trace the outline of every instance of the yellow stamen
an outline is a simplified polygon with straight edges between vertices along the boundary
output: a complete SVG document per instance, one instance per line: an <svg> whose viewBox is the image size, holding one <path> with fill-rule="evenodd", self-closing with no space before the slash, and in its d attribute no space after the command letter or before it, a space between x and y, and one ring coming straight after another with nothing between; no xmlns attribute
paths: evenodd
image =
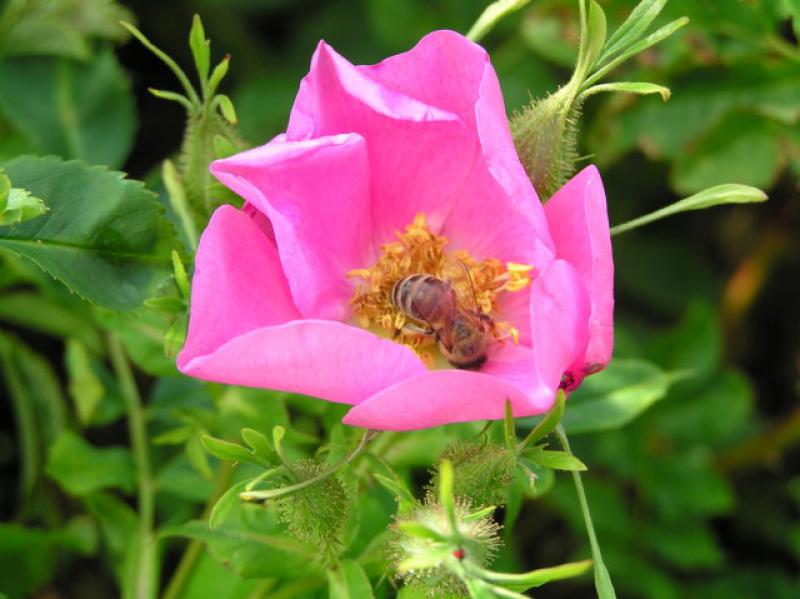
<svg viewBox="0 0 800 599"><path fill-rule="evenodd" d="M429 274L450 281L459 303L464 309L477 311L492 318L492 334L499 340L510 337L516 345L519 339L519 331L510 324L493 320L499 315L498 296L504 292L514 292L525 288L531 281L532 266L509 262L505 264L494 258L476 260L465 250L445 251L449 239L431 231L424 216L420 214L401 232L396 233L397 239L383 245L377 262L371 267L351 270L345 275L362 281L356 288L351 301L356 322L365 328L376 327L384 331L395 340L413 349L429 366L434 363L435 341L433 337L412 333L402 327L408 322L407 315L395 308L390 301L391 291L396 282L411 274Z"/></svg>

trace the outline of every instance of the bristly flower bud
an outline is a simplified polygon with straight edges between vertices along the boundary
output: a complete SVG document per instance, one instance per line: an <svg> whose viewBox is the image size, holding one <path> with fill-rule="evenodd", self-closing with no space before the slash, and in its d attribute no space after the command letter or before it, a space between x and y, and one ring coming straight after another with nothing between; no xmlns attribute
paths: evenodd
<svg viewBox="0 0 800 599"><path fill-rule="evenodd" d="M454 470L453 493L454 497L467 501L474 506L502 506L507 502L508 489L512 482L516 465L516 455L504 446L486 442L463 441L454 444L447 448L441 457L450 461ZM428 497L437 497L439 493L439 471L438 466L432 473Z"/></svg>
<svg viewBox="0 0 800 599"><path fill-rule="evenodd" d="M577 151L577 128L582 101L571 94L568 86L544 98L532 101L527 107L513 117L510 124L513 137L519 157L541 200L545 201L555 193L569 178L573 174L578 156Z"/></svg>
<svg viewBox="0 0 800 599"><path fill-rule="evenodd" d="M398 576L404 583L418 588L431 598L456 598L469 596L461 575L465 566L485 567L493 560L501 544L498 532L501 527L490 517L493 509L471 510L468 502L458 500L454 503L455 521L455 531L445 508L441 503L428 499L423 505L398 517L393 527L395 535L390 544L390 556Z"/></svg>
<svg viewBox="0 0 800 599"><path fill-rule="evenodd" d="M279 516L293 536L313 544L320 548L320 561L326 565L340 552L344 526L348 511L348 496L345 487L337 476L331 476L322 479L314 484L276 500ZM304 481L317 477L326 470L323 465L313 460L302 460L292 464L295 480ZM287 478L285 482L289 484L296 481Z"/></svg>
<svg viewBox="0 0 800 599"><path fill-rule="evenodd" d="M574 173L578 156L576 149L578 123L583 102L587 97L597 93L612 92L643 94L660 94L665 101L669 98L669 90L662 86L647 82L618 82L597 84L606 74L630 58L665 39L685 25L689 20L682 18L671 22L645 37L647 29L663 8L664 2L652 2L644 0L634 9L624 23L610 37L606 38L606 18L600 5L594 0L583 0L579 0L581 33L580 47L576 66L570 81L556 92L542 99L537 99L511 119L511 130L520 159L542 201L547 201Z"/></svg>

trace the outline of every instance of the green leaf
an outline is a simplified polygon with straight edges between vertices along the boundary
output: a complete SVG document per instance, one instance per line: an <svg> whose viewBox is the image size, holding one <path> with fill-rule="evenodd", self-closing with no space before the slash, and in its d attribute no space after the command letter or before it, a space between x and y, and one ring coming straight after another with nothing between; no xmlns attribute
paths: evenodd
<svg viewBox="0 0 800 599"><path fill-rule="evenodd" d="M83 496L95 491L107 488L117 488L127 491L132 491L135 485L134 465L129 450L121 447L110 447L100 448L94 447L72 432L64 431L49 448L46 473L68 492L77 496Z"/></svg>
<svg viewBox="0 0 800 599"><path fill-rule="evenodd" d="M631 58L666 39L683 27L689 23L688 19L684 18L679 18L665 25L643 39L635 43L626 49L618 56L604 64L588 77L586 79L582 87L584 89L595 82L599 80L615 68Z"/></svg>
<svg viewBox="0 0 800 599"><path fill-rule="evenodd" d="M245 480L231 486L219 499L214 505L209 516L208 525L211 529L217 528L221 524L225 522L229 515L241 502L239 494L244 491L250 481Z"/></svg>
<svg viewBox="0 0 800 599"><path fill-rule="evenodd" d="M552 408L546 413L544 417L532 430L523 441L519 444L518 449L522 449L528 445L535 442L553 432L562 419L564 412L566 395L563 390L559 390L556 396L556 400Z"/></svg>
<svg viewBox="0 0 800 599"><path fill-rule="evenodd" d="M144 303L145 307L171 314L176 314L184 312L186 310L187 306L186 302L181 298L171 295L163 295L147 299Z"/></svg>
<svg viewBox="0 0 800 599"><path fill-rule="evenodd" d="M109 171L102 167L90 167L78 162L63 162L56 158L21 157L8 163L6 169L12 181L44 199L51 211L32 221L9 228L0 228L0 245L31 260L44 270L90 301L118 310L131 309L142 303L171 272L170 251L175 244L174 233L154 195L137 182L124 179L122 174Z"/></svg>
<svg viewBox="0 0 800 599"><path fill-rule="evenodd" d="M108 493L102 492L97 492L86 496L83 500L87 510L99 523L103 538L105 551L109 554L116 579L120 585L128 576L129 565L135 562L136 543L131 541L137 536L139 524L137 514L127 503Z"/></svg>
<svg viewBox="0 0 800 599"><path fill-rule="evenodd" d="M208 90L208 94L214 94L219 84L226 74L229 68L230 59L230 55L226 55L220 63L213 70L209 79Z"/></svg>
<svg viewBox="0 0 800 599"><path fill-rule="evenodd" d="M454 534L458 529L455 501L453 494L454 480L454 475L451 461L445 459L440 462L438 472L439 501L443 508L447 516L451 530Z"/></svg>
<svg viewBox="0 0 800 599"><path fill-rule="evenodd" d="M705 209L719 205L749 203L759 203L767 200L767 195L759 189L745 185L735 184L723 184L706 189L666 207L644 216L611 228L612 235L627 231L675 214L688 211Z"/></svg>
<svg viewBox="0 0 800 599"><path fill-rule="evenodd" d="M633 10L625 21L610 37L599 62L603 62L621 50L637 41L644 33L652 22L661 12L667 0L642 0Z"/></svg>
<svg viewBox="0 0 800 599"><path fill-rule="evenodd" d="M730 128L732 139L740 136L739 131L753 129L750 123L740 124L735 120L745 113L754 113L789 126L800 120L800 107L796 100L796 91L800 83L800 66L791 62L758 65L740 64L723 69L697 68L690 76L672 83L676 93L667 105L645 101L625 106L624 117L613 118L607 114L595 124L592 134L590 150L596 152L601 163L607 164L637 145L650 156L660 159L679 160L688 155L694 159L694 147L716 129L720 143L725 141L726 128L719 128L721 123ZM753 184L726 176L721 182L733 181Z"/></svg>
<svg viewBox="0 0 800 599"><path fill-rule="evenodd" d="M283 532L275 510L239 503L233 506L226 521L213 529L209 528L205 521L191 521L181 525L164 527L161 532L162 537L180 536L203 540L216 559L229 563L244 578L287 578L303 576L318 571L319 548L313 545L290 538Z"/></svg>
<svg viewBox="0 0 800 599"><path fill-rule="evenodd" d="M408 521L399 521L393 526L404 535L434 542L442 542L447 540L447 537L443 536L437 531L432 529L420 522L412 520Z"/></svg>
<svg viewBox="0 0 800 599"><path fill-rule="evenodd" d="M395 497L398 503L398 511L401 512L416 507L417 502L413 495L406 485L400 480L396 476L392 478L377 473L373 473L374 478Z"/></svg>
<svg viewBox="0 0 800 599"><path fill-rule="evenodd" d="M328 570L327 575L329 586L329 599L370 599L374 597L372 587L362 567L356 562L352 560L343 560L334 568Z"/></svg>
<svg viewBox="0 0 800 599"><path fill-rule="evenodd" d="M643 527L643 538L653 553L681 569L710 569L722 566L724 555L709 526L701 522L697 522L687 519L679 523L672 523L655 522Z"/></svg>
<svg viewBox="0 0 800 599"><path fill-rule="evenodd" d="M177 355L185 344L188 322L188 313L185 312L176 318L167 331L164 337L164 354L168 360L173 361Z"/></svg>
<svg viewBox="0 0 800 599"><path fill-rule="evenodd" d="M236 113L232 102L228 96L220 94L215 97L215 101L219 103L220 110L227 121L235 125L238 121Z"/></svg>
<svg viewBox="0 0 800 599"><path fill-rule="evenodd" d="M205 37L204 29L199 15L195 14L189 36L189 44L197 71L201 81L205 82L208 76L210 65L210 43Z"/></svg>
<svg viewBox="0 0 800 599"><path fill-rule="evenodd" d="M268 463L277 461L277 457L275 452L265 435L253 429L247 428L243 428L241 431L242 438L252 450L252 453Z"/></svg>
<svg viewBox="0 0 800 599"><path fill-rule="evenodd" d="M131 12L113 0L28 0L24 2L5 2L3 18L0 22L0 56L29 55L57 55L86 60L91 54L91 36L117 41L124 39L126 35L118 21L131 18Z"/></svg>
<svg viewBox="0 0 800 599"><path fill-rule="evenodd" d="M143 309L127 312L114 312L103 309L94 309L94 318L103 328L113 331L122 341L128 354L136 365L147 373L156 376L177 376L177 371L174 360L166 358L164 347L165 332L171 325L171 317L159 311L148 309Z"/></svg>
<svg viewBox="0 0 800 599"><path fill-rule="evenodd" d="M117 167L122 165L132 145L134 133L134 114L129 82L112 52L104 51L85 64L59 59L37 58L12 59L0 62L0 108L10 122L30 139L40 154L56 154L69 159L79 158L93 164L101 164ZM18 187L25 186L11 178Z"/></svg>
<svg viewBox="0 0 800 599"><path fill-rule="evenodd" d="M433 569L440 565L452 556L453 547L449 544L442 547L433 546L421 553L405 558L396 565L396 569L398 573L403 574L416 570Z"/></svg>
<svg viewBox="0 0 800 599"><path fill-rule="evenodd" d="M173 270L173 274L177 286L182 298L188 302L190 298L190 285L185 267L178 252L172 249L171 255Z"/></svg>
<svg viewBox="0 0 800 599"><path fill-rule="evenodd" d="M674 163L671 175L672 186L680 193L684 194L697 192L707 187L727 183L735 183L767 188L772 186L781 170L782 156L780 134L782 127L761 116L746 113L732 112L697 141L691 156L679 156ZM749 194L753 198L733 201L758 201L766 199L764 194Z"/></svg>
<svg viewBox="0 0 800 599"><path fill-rule="evenodd" d="M30 528L14 523L2 522L0 526L0 574L4 591L12 598L35 596L35 591L54 576L55 572L56 543L53 535L48 530Z"/></svg>
<svg viewBox="0 0 800 599"><path fill-rule="evenodd" d="M587 27L588 42L586 62L587 61L587 68L591 68L596 62L601 53L606 41L606 18L601 6L594 0L590 0Z"/></svg>
<svg viewBox="0 0 800 599"><path fill-rule="evenodd" d="M185 453L188 460L192 467L204 477L210 480L213 476L213 472L209 463L208 457L201 440L201 435L200 431L196 430L193 435L189 438L184 448Z"/></svg>
<svg viewBox="0 0 800 599"><path fill-rule="evenodd" d="M557 470L574 471L582 471L587 470L586 465L573 455L564 451L546 450L541 446L525 449L524 456L535 464L543 467Z"/></svg>
<svg viewBox="0 0 800 599"><path fill-rule="evenodd" d="M592 565L591 559L585 561L569 563L547 568L539 569L520 574L511 574L488 571L484 572L486 579L514 591L523 592L535 587L541 586L552 581L568 579L583 575L591 569Z"/></svg>
<svg viewBox="0 0 800 599"><path fill-rule="evenodd" d="M674 442L682 446L689 446L698 439L703 439L705 444L712 448L723 448L743 438L753 426L756 419L753 412L755 394L752 383L741 372L726 370L715 374L702 389L692 388L680 393L669 405L669 410L659 411L658 426L659 433L666 435ZM719 414L726 414L723 419Z"/></svg>
<svg viewBox="0 0 800 599"><path fill-rule="evenodd" d="M167 90L163 90L152 88L148 88L149 93L158 98L178 103L188 111L192 111L194 108L189 99L185 96L178 93Z"/></svg>
<svg viewBox="0 0 800 599"><path fill-rule="evenodd" d="M13 225L28 221L45 213L48 209L42 200L31 195L27 190L11 187L11 182L0 168L0 226Z"/></svg>
<svg viewBox="0 0 800 599"><path fill-rule="evenodd" d="M605 84L598 84L588 88L582 94L584 97L603 92L610 92L631 93L641 95L660 94L664 101L669 100L671 92L668 87L646 82L614 82Z"/></svg>
<svg viewBox="0 0 800 599"><path fill-rule="evenodd" d="M215 158L226 158L234 154L238 151L234 145L225 137L221 135L215 135L213 141Z"/></svg>
<svg viewBox="0 0 800 599"><path fill-rule="evenodd" d="M0 320L18 325L44 334L62 338L73 337L93 351L99 351L101 347L101 339L96 329L87 321L91 316L81 302L64 301L64 298L52 298L39 293L21 291L17 292L7 292L0 295ZM47 318L41 318L42 314L47 314Z"/></svg>
<svg viewBox="0 0 800 599"><path fill-rule="evenodd" d="M605 370L586 379L580 387L572 393L562 423L569 434L575 434L619 428L635 418L654 403L663 398L672 383L687 374L684 373L667 374L648 362L637 360L614 359Z"/></svg>
<svg viewBox="0 0 800 599"><path fill-rule="evenodd" d="M183 599L210 597L217 599L266 599L268 592L276 586L276 580L246 580L240 577L231 567L216 560L206 552L203 552L193 569L180 596Z"/></svg>
<svg viewBox="0 0 800 599"><path fill-rule="evenodd" d="M480 40L493 29L496 24L507 15L524 7L531 0L496 0L486 7L469 31L465 36L469 39L476 42Z"/></svg>
<svg viewBox="0 0 800 599"><path fill-rule="evenodd" d="M263 465L262 460L256 456L250 451L241 445L214 438L208 435L203 435L201 438L202 445L207 452L220 459L229 461L251 463L258 465Z"/></svg>
<svg viewBox="0 0 800 599"><path fill-rule="evenodd" d="M68 339L65 356L66 369L69 376L69 392L75 404L79 419L84 427L92 421L96 410L105 395L105 389L102 382L93 370L90 356L84 345L74 339Z"/></svg>
<svg viewBox="0 0 800 599"><path fill-rule="evenodd" d="M20 470L20 498L25 506L33 493L43 462L43 448L53 442L64 429L66 418L66 409L60 383L48 360L33 351L14 337L0 333L0 371L3 385L11 400L18 435Z"/></svg>

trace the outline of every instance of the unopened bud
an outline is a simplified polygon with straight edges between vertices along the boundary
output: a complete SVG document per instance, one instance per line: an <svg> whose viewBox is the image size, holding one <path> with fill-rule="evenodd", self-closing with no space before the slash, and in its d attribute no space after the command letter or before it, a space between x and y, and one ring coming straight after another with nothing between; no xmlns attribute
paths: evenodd
<svg viewBox="0 0 800 599"><path fill-rule="evenodd" d="M428 500L425 504L399 517L394 526L395 536L391 544L391 555L398 577L408 585L420 588L428 598L459 597L468 593L457 573L462 571L462 563L468 562L481 567L487 566L494 558L501 543L498 532L501 527L491 518L492 509L472 510L468 503L460 500L455 502L455 531L444 508L440 503Z"/></svg>
<svg viewBox="0 0 800 599"><path fill-rule="evenodd" d="M572 86L568 85L551 95L531 102L527 107L512 117L510 124L513 137L520 160L542 201L549 199L574 173L577 159L577 133L582 101L572 90Z"/></svg>

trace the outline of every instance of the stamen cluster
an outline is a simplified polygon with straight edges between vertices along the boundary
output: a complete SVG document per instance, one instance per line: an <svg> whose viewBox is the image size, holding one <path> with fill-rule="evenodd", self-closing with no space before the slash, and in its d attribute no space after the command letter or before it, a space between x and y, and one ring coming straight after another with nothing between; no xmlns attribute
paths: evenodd
<svg viewBox="0 0 800 599"><path fill-rule="evenodd" d="M390 299L392 289L397 281L414 274L429 274L450 282L461 306L492 317L492 333L498 340L509 336L517 343L519 333L510 323L496 320L500 313L498 298L501 293L519 291L530 283L531 266L513 263L503 263L496 258L474 259L466 249L448 251L449 239L430 230L425 215L420 214L401 232L396 232L397 240L381 245L381 256L372 267L353 270L347 273L348 277L360 279L351 302L355 319L360 326L386 332L399 342L409 346L429 361L433 358L428 351L435 349L435 339L402 329L407 321L407 315L395 307Z"/></svg>

